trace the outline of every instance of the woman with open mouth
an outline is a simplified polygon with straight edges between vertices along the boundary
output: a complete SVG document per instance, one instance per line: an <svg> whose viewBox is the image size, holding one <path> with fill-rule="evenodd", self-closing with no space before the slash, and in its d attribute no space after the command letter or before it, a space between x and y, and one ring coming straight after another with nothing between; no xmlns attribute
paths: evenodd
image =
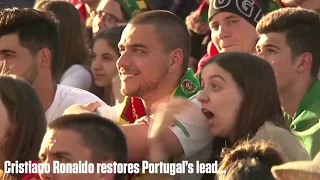
<svg viewBox="0 0 320 180"><path fill-rule="evenodd" d="M305 160L310 158L307 152L297 138L291 132L283 117L274 73L270 64L266 61L256 56L244 53L232 52L222 53L212 58L205 64L203 69L200 74L202 90L198 95L198 99L202 106L202 112L207 118L211 133L215 138L213 142L213 153L210 161L214 162L216 160L220 161L220 155L223 148L229 148L243 140L259 141L262 140L275 144L281 152L285 161Z"/></svg>

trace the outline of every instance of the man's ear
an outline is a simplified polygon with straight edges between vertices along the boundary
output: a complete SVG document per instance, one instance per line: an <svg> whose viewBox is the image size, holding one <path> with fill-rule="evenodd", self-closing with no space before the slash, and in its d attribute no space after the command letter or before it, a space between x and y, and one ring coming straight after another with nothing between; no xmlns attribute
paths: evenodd
<svg viewBox="0 0 320 180"><path fill-rule="evenodd" d="M311 71L313 58L312 54L308 52L307 52L305 53L304 53L298 56L295 61L296 61L295 63L297 68L296 69L297 73L300 74L307 71Z"/></svg>
<svg viewBox="0 0 320 180"><path fill-rule="evenodd" d="M108 160L110 161L106 161L102 163L107 165L107 168L103 167L99 166L96 167L101 169L97 170L96 169L97 175L97 179L100 180L114 180L114 178L116 174L116 172L114 172L115 168L113 168L113 165L114 161ZM104 171L108 170L107 171L106 173L101 172L102 170L102 168L104 169L103 172ZM108 171L112 170L112 172L110 172ZM109 168L111 167L112 169Z"/></svg>
<svg viewBox="0 0 320 180"><path fill-rule="evenodd" d="M177 69L180 69L183 63L183 60L184 58L182 49L178 48L174 50L169 54L170 58L169 71L175 71L176 73Z"/></svg>
<svg viewBox="0 0 320 180"><path fill-rule="evenodd" d="M40 67L44 69L49 69L50 71L51 65L52 55L51 51L47 48L44 48L40 50L37 55L38 65L38 67Z"/></svg>

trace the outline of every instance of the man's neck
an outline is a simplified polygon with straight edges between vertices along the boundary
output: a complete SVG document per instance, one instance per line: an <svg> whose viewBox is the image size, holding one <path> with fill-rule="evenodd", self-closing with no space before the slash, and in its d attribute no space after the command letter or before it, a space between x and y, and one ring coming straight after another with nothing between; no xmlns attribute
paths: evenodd
<svg viewBox="0 0 320 180"><path fill-rule="evenodd" d="M308 92L311 88L313 84L315 81L315 79L311 78L309 80L305 81L296 81L296 83L292 86L286 88L286 90L279 90L279 94L281 103L283 110L287 113L292 117L294 117L295 114L299 107L300 103L304 97Z"/></svg>
<svg viewBox="0 0 320 180"><path fill-rule="evenodd" d="M150 93L142 98L145 107L146 113L150 115L155 113L159 104L164 103L170 100L170 97L172 93L175 89L177 87L173 87L171 88L168 87L164 89L159 88L151 93Z"/></svg>
<svg viewBox="0 0 320 180"><path fill-rule="evenodd" d="M157 107L160 103L164 103L170 100L172 94L179 84L181 80L181 78L180 77L176 78L172 78L174 76L168 75L172 77L169 80L167 79L162 82L164 83L159 84L159 85L157 89L147 94L143 97L140 99L142 99L145 106L146 111L148 115L154 114L157 108Z"/></svg>
<svg viewBox="0 0 320 180"><path fill-rule="evenodd" d="M49 109L52 104L54 100L57 87L57 85L56 84L48 83L46 84L41 84L41 86L37 85L34 86L36 92L38 96L39 97L43 107L45 111L45 112Z"/></svg>

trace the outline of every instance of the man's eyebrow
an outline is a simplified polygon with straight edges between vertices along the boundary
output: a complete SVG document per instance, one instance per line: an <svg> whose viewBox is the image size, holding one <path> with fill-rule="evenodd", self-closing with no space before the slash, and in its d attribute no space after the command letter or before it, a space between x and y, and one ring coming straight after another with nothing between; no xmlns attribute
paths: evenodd
<svg viewBox="0 0 320 180"><path fill-rule="evenodd" d="M240 18L238 16L234 15L230 15L226 17L225 16L224 20L229 20L235 18Z"/></svg>
<svg viewBox="0 0 320 180"><path fill-rule="evenodd" d="M60 157L71 157L72 156L71 153L64 151L57 151L49 153L53 156Z"/></svg>
<svg viewBox="0 0 320 180"><path fill-rule="evenodd" d="M224 21L230 20L231 19L238 18L238 16L234 15L230 15L228 16L223 18ZM215 24L219 22L217 21L210 21L209 25L210 24Z"/></svg>
<svg viewBox="0 0 320 180"><path fill-rule="evenodd" d="M280 50L280 48L274 45L269 43L265 43L264 45L263 43L263 47L274 48L278 50Z"/></svg>
<svg viewBox="0 0 320 180"><path fill-rule="evenodd" d="M141 48L148 49L148 47L146 45L137 43L135 44L131 44L127 45L127 47L136 48ZM125 46L122 44L118 44L119 49L120 48Z"/></svg>
<svg viewBox="0 0 320 180"><path fill-rule="evenodd" d="M13 50L9 49L4 49L0 50L0 52L1 54L10 53L16 54L17 52Z"/></svg>
<svg viewBox="0 0 320 180"><path fill-rule="evenodd" d="M129 45L129 47L139 48L143 48L148 49L148 47L146 45L142 44L131 44L133 45Z"/></svg>

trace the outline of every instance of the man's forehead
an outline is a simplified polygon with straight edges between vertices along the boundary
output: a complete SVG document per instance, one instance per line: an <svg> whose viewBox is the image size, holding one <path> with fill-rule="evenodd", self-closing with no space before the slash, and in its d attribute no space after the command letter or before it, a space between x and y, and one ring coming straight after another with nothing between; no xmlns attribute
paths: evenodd
<svg viewBox="0 0 320 180"><path fill-rule="evenodd" d="M122 34L119 44L125 45L126 44L142 44L147 43L155 37L154 26L150 24L141 24L136 25L128 24L125 28Z"/></svg>
<svg viewBox="0 0 320 180"><path fill-rule="evenodd" d="M2 49L11 48L9 47L16 48L21 47L19 43L19 39L17 34L7 34L9 35L4 35L0 37L0 48Z"/></svg>
<svg viewBox="0 0 320 180"><path fill-rule="evenodd" d="M53 158L61 156L68 159L69 160L88 160L91 158L91 154L92 150L88 147L85 144L80 134L72 130L48 130L48 131L45 136L41 146L41 149L39 153L39 157L45 156L49 157L53 157Z"/></svg>
<svg viewBox="0 0 320 180"><path fill-rule="evenodd" d="M42 151L48 150L51 151L55 151L63 149L72 149L76 147L74 146L79 146L83 143L82 142L80 135L73 131L69 130L59 130L49 129L46 133L43 140L41 150L42 148Z"/></svg>
<svg viewBox="0 0 320 180"><path fill-rule="evenodd" d="M21 46L18 35L15 33L12 34L4 35L0 37L0 53L15 53L22 54L26 55L31 53L30 52L26 47Z"/></svg>
<svg viewBox="0 0 320 180"><path fill-rule="evenodd" d="M272 43L277 44L281 43L281 42L283 39L283 34L281 33L268 33L260 35L259 42L257 43Z"/></svg>

